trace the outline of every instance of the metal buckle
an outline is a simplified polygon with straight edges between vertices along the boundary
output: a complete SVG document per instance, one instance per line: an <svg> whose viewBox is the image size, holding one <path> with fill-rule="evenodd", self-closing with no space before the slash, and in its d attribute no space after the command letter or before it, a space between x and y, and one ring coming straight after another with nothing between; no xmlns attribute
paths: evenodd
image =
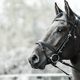
<svg viewBox="0 0 80 80"><path fill-rule="evenodd" d="M50 59L53 63L57 63L60 59L60 58L58 54L53 54L50 58Z"/></svg>

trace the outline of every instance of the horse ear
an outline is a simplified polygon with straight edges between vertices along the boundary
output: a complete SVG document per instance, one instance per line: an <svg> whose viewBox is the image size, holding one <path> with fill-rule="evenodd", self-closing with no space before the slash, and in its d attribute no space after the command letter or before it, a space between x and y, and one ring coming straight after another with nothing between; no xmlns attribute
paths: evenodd
<svg viewBox="0 0 80 80"><path fill-rule="evenodd" d="M55 3L55 8L56 14L58 14L62 12L63 12L58 6L56 2Z"/></svg>
<svg viewBox="0 0 80 80"><path fill-rule="evenodd" d="M68 17L73 17L74 15L74 13L70 7L67 1L65 0L64 0L65 4L65 10L67 14Z"/></svg>

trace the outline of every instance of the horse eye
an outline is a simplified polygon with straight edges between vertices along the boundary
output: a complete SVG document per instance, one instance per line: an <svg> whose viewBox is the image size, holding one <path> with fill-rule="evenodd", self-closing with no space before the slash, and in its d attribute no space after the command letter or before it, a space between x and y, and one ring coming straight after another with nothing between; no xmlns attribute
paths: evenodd
<svg viewBox="0 0 80 80"><path fill-rule="evenodd" d="M58 27L57 32L61 32L65 30L65 28L63 27Z"/></svg>

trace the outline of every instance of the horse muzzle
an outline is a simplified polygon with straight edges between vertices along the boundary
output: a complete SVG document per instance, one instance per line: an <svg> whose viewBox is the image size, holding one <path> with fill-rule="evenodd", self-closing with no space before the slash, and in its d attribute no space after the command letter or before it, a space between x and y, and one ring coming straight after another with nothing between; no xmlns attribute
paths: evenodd
<svg viewBox="0 0 80 80"><path fill-rule="evenodd" d="M36 54L33 55L28 59L30 64L31 64L31 67L35 69L44 69L45 68L45 64L44 66L43 64L40 60L38 55Z"/></svg>

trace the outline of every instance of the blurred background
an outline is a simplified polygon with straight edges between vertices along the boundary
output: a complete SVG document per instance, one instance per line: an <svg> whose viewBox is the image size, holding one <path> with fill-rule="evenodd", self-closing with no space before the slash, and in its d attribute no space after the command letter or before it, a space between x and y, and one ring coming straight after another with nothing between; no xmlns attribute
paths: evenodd
<svg viewBox="0 0 80 80"><path fill-rule="evenodd" d="M0 80L67 80L69 79L65 76L62 77L58 76L59 77L51 76L17 76L13 77L1 77Z"/></svg>
<svg viewBox="0 0 80 80"><path fill-rule="evenodd" d="M64 0L0 0L0 74L26 74L31 73L29 74L44 73L63 73L52 66L50 65L49 65L43 70L38 70L32 69L29 63L28 62L28 58L32 53L33 49L34 51L35 42L36 42L41 39L41 38L47 30L47 28L51 26L51 23L55 16L56 16L55 13L54 6L54 2L58 2L57 3L64 12ZM80 15L80 13L79 0L67 0L69 3L73 11ZM68 67L64 66L60 64L57 65L59 66L63 69L69 73L71 73L71 69ZM46 80L46 79L42 79L41 77L41 80ZM11 79L14 80L18 80L18 79ZM47 79L49 80L51 80L52 79ZM19 80L22 80L20 78ZM63 80L65 79L60 79ZM67 62L69 62L68 60ZM3 78L2 80L4 80ZM31 78L30 80L32 80ZM35 80L37 80L36 78Z"/></svg>

